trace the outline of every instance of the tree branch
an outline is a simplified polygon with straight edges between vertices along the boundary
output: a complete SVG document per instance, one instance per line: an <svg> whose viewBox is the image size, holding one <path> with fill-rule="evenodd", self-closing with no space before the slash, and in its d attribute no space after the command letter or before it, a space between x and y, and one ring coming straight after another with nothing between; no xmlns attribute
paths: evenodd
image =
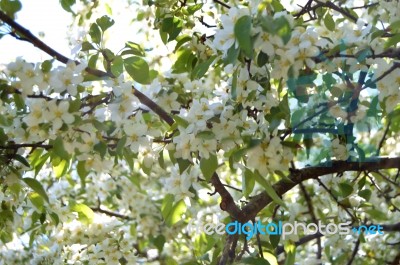
<svg viewBox="0 0 400 265"><path fill-rule="evenodd" d="M20 148L30 147L35 148L43 148L47 150L52 148L52 145L45 144L41 144L43 143L41 142L37 143L21 144L12 144L12 143L5 146L0 146L0 149L12 149L16 150Z"/></svg>
<svg viewBox="0 0 400 265"><path fill-rule="evenodd" d="M351 258L350 259L347 264L347 265L351 265L353 262L356 256L359 249L360 243L360 237L359 237L356 242L353 249Z"/></svg>
<svg viewBox="0 0 400 265"><path fill-rule="evenodd" d="M307 235L301 238L297 241L295 243L296 247L307 243L315 239L319 239L324 236L324 235L318 232L316 233ZM381 225L382 229L382 231L389 232L399 232L400 230L400 221L399 223L391 224L385 224ZM284 252L284 248L283 246L279 246L276 250L276 254L279 255L283 253Z"/></svg>
<svg viewBox="0 0 400 265"><path fill-rule="evenodd" d="M91 208L93 211L105 214L109 216L120 218L120 219L131 220L131 218L129 216L123 215L119 213L118 213L103 209L99 206L97 207L93 207Z"/></svg>
<svg viewBox="0 0 400 265"><path fill-rule="evenodd" d="M233 219L238 220L242 220L244 216L242 216L242 213L239 208L235 203L231 195L227 190L224 185L219 178L218 174L214 173L210 181L211 183L214 187L216 192L220 195L222 200L220 204L220 208L224 211L228 212Z"/></svg>
<svg viewBox="0 0 400 265"><path fill-rule="evenodd" d="M309 179L316 179L321 176L336 173L342 173L346 171L371 171L381 169L400 168L400 157L388 158L371 158L365 162L334 161L329 163L325 163L312 167L308 167L298 170L292 170L288 177L293 182L288 182L284 180L279 181L273 185L273 188L279 196L281 196L298 184ZM244 206L241 212L235 213L239 218L238 220L243 223L253 219L257 214L260 211L266 206L273 201L265 191L253 197L248 204Z"/></svg>
<svg viewBox="0 0 400 265"><path fill-rule="evenodd" d="M312 200L305 187L301 182L299 185L301 189L307 204L311 218L314 223L317 223L318 221L315 215ZM321 241L320 237L317 237L317 259L320 260L322 256L322 248ZM320 262L317 264L321 264Z"/></svg>
<svg viewBox="0 0 400 265"><path fill-rule="evenodd" d="M226 8L230 9L231 7L227 4L219 0L214 0L214 2Z"/></svg>

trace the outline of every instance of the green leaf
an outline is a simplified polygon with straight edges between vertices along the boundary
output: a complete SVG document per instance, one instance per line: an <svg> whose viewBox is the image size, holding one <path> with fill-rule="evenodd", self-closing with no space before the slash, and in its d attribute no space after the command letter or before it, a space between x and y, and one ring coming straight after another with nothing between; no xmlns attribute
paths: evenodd
<svg viewBox="0 0 400 265"><path fill-rule="evenodd" d="M168 217L172 208L174 200L174 196L171 194L167 194L164 198L162 202L161 209L161 213L164 220Z"/></svg>
<svg viewBox="0 0 400 265"><path fill-rule="evenodd" d="M278 247L281 237L281 235L279 234L270 234L269 236L270 242L273 248L274 249Z"/></svg>
<svg viewBox="0 0 400 265"><path fill-rule="evenodd" d="M1 0L0 3L0 9L4 12L9 16L14 19L14 17L15 13L21 10L22 6L19 0Z"/></svg>
<svg viewBox="0 0 400 265"><path fill-rule="evenodd" d="M183 25L183 21L177 17L169 17L163 19L162 24L160 31L160 33L168 34L168 39L163 39L164 43L171 41L176 39L176 38L182 30Z"/></svg>
<svg viewBox="0 0 400 265"><path fill-rule="evenodd" d="M42 196L36 192L30 192L28 196L29 199L32 203L38 210L42 212L44 209L44 200ZM3 212L2 213L3 215Z"/></svg>
<svg viewBox="0 0 400 265"><path fill-rule="evenodd" d="M246 168L244 173L242 176L242 186L243 194L247 199L253 190L255 185L255 180L254 173L250 170Z"/></svg>
<svg viewBox="0 0 400 265"><path fill-rule="evenodd" d="M253 56L253 42L251 38L251 24L252 20L250 16L241 16L243 17L239 18L234 27L234 33L237 40L238 40L239 46L248 58L252 58Z"/></svg>
<svg viewBox="0 0 400 265"><path fill-rule="evenodd" d="M200 168L203 174L204 178L208 181L210 180L212 176L215 172L218 167L218 161L216 155L212 154L211 153L209 159L203 158L200 161Z"/></svg>
<svg viewBox="0 0 400 265"><path fill-rule="evenodd" d="M178 164L180 172L180 174L184 174L183 173L191 164L189 160L180 158L177 158L176 160Z"/></svg>
<svg viewBox="0 0 400 265"><path fill-rule="evenodd" d="M89 224L93 222L94 214L93 210L86 205L84 204L71 204L71 210L78 213L79 220L84 223L87 224Z"/></svg>
<svg viewBox="0 0 400 265"><path fill-rule="evenodd" d="M166 240L164 236L162 235L158 235L157 237L152 240L154 245L156 246L160 254L162 252L164 245L166 242Z"/></svg>
<svg viewBox="0 0 400 265"><path fill-rule="evenodd" d="M65 175L66 174L69 167L69 160L62 160L57 166L53 167L54 172L56 176L56 178L60 178L60 177Z"/></svg>
<svg viewBox="0 0 400 265"><path fill-rule="evenodd" d="M112 60L111 67L111 71L113 75L117 77L121 75L123 72L123 68L124 62L121 56L117 56Z"/></svg>
<svg viewBox="0 0 400 265"><path fill-rule="evenodd" d="M55 154L61 158L65 160L69 160L70 159L70 155L68 153L65 149L62 138L63 137L59 136L52 142L53 150L54 154Z"/></svg>
<svg viewBox="0 0 400 265"><path fill-rule="evenodd" d="M393 22L389 25L388 29L392 32L397 32L397 34L400 30L400 20L397 20Z"/></svg>
<svg viewBox="0 0 400 265"><path fill-rule="evenodd" d="M95 48L90 42L86 41L84 41L83 43L82 41L82 46L81 51L84 51L95 50Z"/></svg>
<svg viewBox="0 0 400 265"><path fill-rule="evenodd" d="M187 128L189 126L189 122L187 121L183 118L177 115L174 115L173 117L175 121L176 124L184 128Z"/></svg>
<svg viewBox="0 0 400 265"><path fill-rule="evenodd" d="M356 144L357 145L354 145L355 148L358 154L359 158L359 160L358 158L359 162L364 162L365 160L366 155L365 154L364 150L361 148Z"/></svg>
<svg viewBox="0 0 400 265"><path fill-rule="evenodd" d="M189 6L187 9L188 13L192 15L197 11L201 9L203 5L203 3L199 4L196 4L192 6Z"/></svg>
<svg viewBox="0 0 400 265"><path fill-rule="evenodd" d="M100 27L103 32L104 32L109 28L115 23L113 19L112 19L106 15L105 15L100 18L97 19L96 22Z"/></svg>
<svg viewBox="0 0 400 265"><path fill-rule="evenodd" d="M75 4L76 1L74 0L60 0L61 5L64 10L66 11L74 14L74 13L71 8L71 6Z"/></svg>
<svg viewBox="0 0 400 265"><path fill-rule="evenodd" d="M99 57L99 53L97 53L93 55L89 58L88 65L88 66L92 68L96 68L97 61Z"/></svg>
<svg viewBox="0 0 400 265"><path fill-rule="evenodd" d="M46 61L42 62L41 66L41 70L45 73L51 72L49 71L53 68L52 67L53 60L44 60Z"/></svg>
<svg viewBox="0 0 400 265"><path fill-rule="evenodd" d="M50 156L50 153L46 153L38 159L34 166L35 170L35 176L37 175L43 166L44 164Z"/></svg>
<svg viewBox="0 0 400 265"><path fill-rule="evenodd" d="M49 199L43 187L40 182L35 179L31 178L23 178L22 180L34 191L38 194L44 199L47 201L45 202L49 202Z"/></svg>
<svg viewBox="0 0 400 265"><path fill-rule="evenodd" d="M235 47L235 44L233 44L228 50L227 52L227 56L224 58L223 59L224 64L226 65L230 64L234 64L236 61L239 55L240 51L240 49Z"/></svg>
<svg viewBox="0 0 400 265"><path fill-rule="evenodd" d="M54 212L53 212L49 214L51 218L56 226L59 224L60 220L58 215Z"/></svg>
<svg viewBox="0 0 400 265"><path fill-rule="evenodd" d="M374 220L383 221L388 219L388 215L383 212L377 209L368 209L370 210L366 210L366 213L371 216Z"/></svg>
<svg viewBox="0 0 400 265"><path fill-rule="evenodd" d="M30 167L30 165L28 161L22 156L18 154L15 154L14 157L15 159L27 167Z"/></svg>
<svg viewBox="0 0 400 265"><path fill-rule="evenodd" d="M26 104L24 100L21 95L17 94L14 94L14 100L15 104L19 111L20 110L24 110L26 106Z"/></svg>
<svg viewBox="0 0 400 265"><path fill-rule="evenodd" d="M296 247L294 243L290 241L287 241L287 243L285 243L284 247L286 254L286 256L285 265L294 265L295 263Z"/></svg>
<svg viewBox="0 0 400 265"><path fill-rule="evenodd" d="M242 263L246 264L259 265L271 265L268 261L262 258L258 257L246 257L246 258L241 259Z"/></svg>
<svg viewBox="0 0 400 265"><path fill-rule="evenodd" d="M177 43L175 47L174 52L175 52L185 43L192 40L192 37L188 35L182 35L176 38Z"/></svg>
<svg viewBox="0 0 400 265"><path fill-rule="evenodd" d="M127 136L125 134L118 142L116 147L116 151L118 155L122 156L123 154L123 149L125 146L127 140Z"/></svg>
<svg viewBox="0 0 400 265"><path fill-rule="evenodd" d="M274 13L281 12L282 10L286 10L285 9L280 2L281 1L276 0L272 0L271 4L273 8L274 12Z"/></svg>
<svg viewBox="0 0 400 265"><path fill-rule="evenodd" d="M99 153L101 158L103 159L107 152L108 148L107 144L104 142L103 141L99 141L95 146L94 144L93 150Z"/></svg>
<svg viewBox="0 0 400 265"><path fill-rule="evenodd" d="M173 66L173 73L183 73L191 71L193 68L194 64L197 60L197 59L194 55L190 49L181 48L177 53L178 57Z"/></svg>
<svg viewBox="0 0 400 265"><path fill-rule="evenodd" d="M196 137L206 140L216 139L215 138L216 136L215 135L212 131L202 131L198 133L197 132Z"/></svg>
<svg viewBox="0 0 400 265"><path fill-rule="evenodd" d="M291 28L290 24L286 19L287 18L283 17L283 16L276 19L275 18L274 24L276 25L276 29L277 35L281 37L285 45L286 44L289 42L289 41L291 37Z"/></svg>
<svg viewBox="0 0 400 265"><path fill-rule="evenodd" d="M369 189L363 189L365 190L360 190L358 193L359 196L363 198L367 201L369 201L372 194L371 190Z"/></svg>
<svg viewBox="0 0 400 265"><path fill-rule="evenodd" d="M352 194L353 190L353 189L352 185L348 184L343 182L344 183L339 183L339 188L342 194L342 197L346 197Z"/></svg>
<svg viewBox="0 0 400 265"><path fill-rule="evenodd" d="M89 31L89 35L90 35L93 42L97 44L100 44L101 40L101 32L97 24L93 23L90 27Z"/></svg>
<svg viewBox="0 0 400 265"><path fill-rule="evenodd" d="M182 199L172 206L172 207L168 215L165 220L165 223L169 226L171 226L182 220L182 216L186 211L187 208L185 203Z"/></svg>
<svg viewBox="0 0 400 265"><path fill-rule="evenodd" d="M143 84L150 84L149 67L147 63L144 59L136 56L134 56L124 59L124 65L126 70L131 77L137 82Z"/></svg>
<svg viewBox="0 0 400 265"><path fill-rule="evenodd" d="M389 47L396 46L400 41L400 34L397 34L389 38L385 44L384 45L384 49L388 49Z"/></svg>
<svg viewBox="0 0 400 265"><path fill-rule="evenodd" d="M231 94L232 99L235 100L236 100L237 96L237 70L235 70L232 77Z"/></svg>
<svg viewBox="0 0 400 265"><path fill-rule="evenodd" d="M88 174L88 172L85 167L85 161L79 161L77 164L77 172L80 179L82 183L81 182L82 187L85 187L86 183L86 181L85 181Z"/></svg>
<svg viewBox="0 0 400 265"><path fill-rule="evenodd" d="M285 17L279 17L275 19L269 16L267 16L262 18L261 22L261 26L264 31L272 34L280 36L285 44L290 40L291 36L291 28L290 24L286 19Z"/></svg>
<svg viewBox="0 0 400 265"><path fill-rule="evenodd" d="M269 56L265 53L261 51L260 51L257 57L257 65L260 67L264 66L269 60Z"/></svg>
<svg viewBox="0 0 400 265"><path fill-rule="evenodd" d="M270 183L262 176L260 174L258 171L255 171L253 175L255 179L255 181L259 183L265 190L268 195L273 201L281 206L286 209L287 209L287 207L284 202L278 195L275 191Z"/></svg>
<svg viewBox="0 0 400 265"><path fill-rule="evenodd" d="M326 13L325 17L324 18L324 23L328 30L333 31L335 30L335 22L332 17L329 13L330 12Z"/></svg>
<svg viewBox="0 0 400 265"><path fill-rule="evenodd" d="M196 67L192 70L191 77L192 81L194 79L199 79L204 76L204 75L207 71L210 66L213 62L215 60L216 56L213 56L211 57L205 61L196 65Z"/></svg>
<svg viewBox="0 0 400 265"><path fill-rule="evenodd" d="M134 42L130 41L129 41L125 43L125 48L128 49L121 53L121 55L132 54L138 56L145 56L145 52L142 47L142 46Z"/></svg>

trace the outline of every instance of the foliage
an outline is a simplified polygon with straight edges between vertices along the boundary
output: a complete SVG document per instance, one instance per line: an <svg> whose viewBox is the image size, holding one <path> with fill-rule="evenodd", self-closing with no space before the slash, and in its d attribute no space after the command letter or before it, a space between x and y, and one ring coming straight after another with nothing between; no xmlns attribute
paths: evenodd
<svg viewBox="0 0 400 265"><path fill-rule="evenodd" d="M310 0L301 7L287 1L154 1L91 1L61 0L60 6L71 15L71 31L83 31L87 33L77 39L70 35L73 58L67 58L39 39L15 19L23 6L18 0L0 0L1 37L7 35L32 44L50 56L42 62L27 62L21 56L12 62L4 62L0 75L0 264L230 264L293 264L300 261L311 264L399 264L400 252L394 246L400 243L400 77L400 5L398 1L367 2ZM258 222L349 223L350 228L381 223L384 235L295 234L286 237L258 235L247 241L244 235L217 235L186 228L191 223ZM121 17L132 16L132 31L124 35L120 28ZM119 48L109 44L120 37Z"/></svg>

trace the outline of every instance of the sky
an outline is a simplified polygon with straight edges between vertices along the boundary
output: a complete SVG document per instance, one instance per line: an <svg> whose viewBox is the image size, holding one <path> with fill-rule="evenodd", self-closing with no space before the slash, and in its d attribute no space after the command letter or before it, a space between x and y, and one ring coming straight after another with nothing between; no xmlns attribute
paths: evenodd
<svg viewBox="0 0 400 265"><path fill-rule="evenodd" d="M20 0L23 6L21 11L18 12L16 21L23 26L29 29L34 35L39 36L40 31L46 35L41 39L51 47L56 47L57 51L70 56L70 51L66 37L67 25L71 18L70 14L64 11L57 0L42 0L38 1L26 0ZM0 64L5 64L15 59L16 57L21 56L27 61L34 62L50 58L50 57L29 43L27 42L17 40L10 36L4 36L0 41Z"/></svg>

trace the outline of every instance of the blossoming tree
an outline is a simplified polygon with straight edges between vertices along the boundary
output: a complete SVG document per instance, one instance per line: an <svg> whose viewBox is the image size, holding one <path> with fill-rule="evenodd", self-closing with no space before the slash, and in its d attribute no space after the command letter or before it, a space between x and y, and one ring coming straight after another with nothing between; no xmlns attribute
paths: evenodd
<svg viewBox="0 0 400 265"><path fill-rule="evenodd" d="M230 264L235 262L243 264L306 264L400 264L400 216L400 3L396 1L336 1L310 0L300 4L274 0L258 1L226 1L172 0L114 1L61 0L60 4L71 16L70 33L81 31L86 33L77 38L70 34L72 56L61 54L18 22L18 12L22 7L19 0L0 0L0 37L31 43L48 58L42 62L27 62L23 49L13 62L2 62L0 77L0 264ZM351 228L380 224L383 234L353 233L307 233L303 231L287 236L257 234L249 240L243 235L221 235L187 227L189 223L228 223L232 221L256 223L261 222L345 223ZM137 32L120 31L118 22L128 15ZM122 39L115 49L108 43Z"/></svg>

